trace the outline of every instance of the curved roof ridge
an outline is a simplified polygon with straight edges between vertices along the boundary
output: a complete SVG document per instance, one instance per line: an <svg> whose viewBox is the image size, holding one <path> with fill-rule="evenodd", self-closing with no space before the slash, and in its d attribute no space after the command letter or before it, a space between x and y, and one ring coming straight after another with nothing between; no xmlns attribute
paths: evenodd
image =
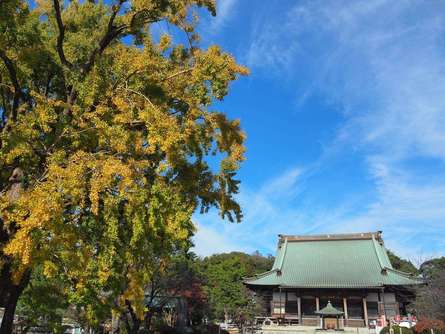
<svg viewBox="0 0 445 334"><path fill-rule="evenodd" d="M374 235L373 234L372 239L374 250L375 252L380 266L382 271L385 271L387 268L388 267L383 264L383 259L382 261L379 250L377 249L378 245L376 243L378 242L375 239Z"/></svg>
<svg viewBox="0 0 445 334"><path fill-rule="evenodd" d="M287 243L288 243L287 239L285 239L282 252L284 254L282 254L280 263L278 267L276 268L280 271L281 271L283 267L284 261L286 255L287 247Z"/></svg>
<svg viewBox="0 0 445 334"><path fill-rule="evenodd" d="M377 231L375 232L352 233L332 234L306 235L279 235L281 240L286 240L290 242L301 241L312 241L345 240L365 240L375 238L381 241L381 231Z"/></svg>

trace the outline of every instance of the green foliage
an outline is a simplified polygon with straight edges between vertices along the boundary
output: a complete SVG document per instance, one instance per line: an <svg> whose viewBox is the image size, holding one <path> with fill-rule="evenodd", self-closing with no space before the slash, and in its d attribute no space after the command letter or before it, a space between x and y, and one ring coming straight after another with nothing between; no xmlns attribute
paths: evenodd
<svg viewBox="0 0 445 334"><path fill-rule="evenodd" d="M32 276L30 285L25 290L19 300L17 307L17 311L21 320L20 324L23 328L38 327L42 330L49 331L53 333L63 333L62 319L66 314L68 306L67 299L63 291L63 282L56 279L49 280L43 275L43 271L41 267L36 267Z"/></svg>
<svg viewBox="0 0 445 334"><path fill-rule="evenodd" d="M426 279L431 278L440 273L441 272L445 271L445 257L439 257L441 258L436 258L428 260L422 263L420 267L420 271L423 277L428 278Z"/></svg>
<svg viewBox="0 0 445 334"><path fill-rule="evenodd" d="M411 261L404 259L401 258L390 251L388 249L388 255L391 263L394 268L394 269L398 270L415 275L419 275L419 270L413 265Z"/></svg>
<svg viewBox="0 0 445 334"><path fill-rule="evenodd" d="M255 310L256 306L253 296L242 283L242 279L269 270L272 266L274 258L270 256L266 258L257 253L250 255L238 252L213 255L202 260L202 272L205 279L205 288L212 313L210 317L221 320L227 318L242 323L252 316Z"/></svg>

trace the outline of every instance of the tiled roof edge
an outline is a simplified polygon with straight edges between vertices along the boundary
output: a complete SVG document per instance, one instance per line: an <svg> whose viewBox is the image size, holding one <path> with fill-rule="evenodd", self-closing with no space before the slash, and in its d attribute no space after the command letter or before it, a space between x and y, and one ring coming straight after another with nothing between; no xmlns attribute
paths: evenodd
<svg viewBox="0 0 445 334"><path fill-rule="evenodd" d="M278 269L272 269L274 270L267 271L263 273L258 274L254 275L256 276L243 278L243 282L247 282L261 278L262 278L269 275L273 273L275 273L279 271Z"/></svg>
<svg viewBox="0 0 445 334"><path fill-rule="evenodd" d="M386 268L386 270L390 271L396 274L412 280L416 282L417 284L421 284L425 283L421 278L417 277L412 274L398 270L397 270L393 268Z"/></svg>

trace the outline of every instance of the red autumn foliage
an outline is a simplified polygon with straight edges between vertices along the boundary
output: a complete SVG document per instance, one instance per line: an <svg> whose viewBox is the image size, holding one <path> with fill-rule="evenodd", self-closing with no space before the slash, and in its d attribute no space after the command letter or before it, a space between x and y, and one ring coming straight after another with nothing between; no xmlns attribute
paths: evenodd
<svg viewBox="0 0 445 334"><path fill-rule="evenodd" d="M431 329L432 329L437 333L445 333L445 322L441 320L435 319L429 319L426 318L419 320L413 330L417 333L427 333L429 334Z"/></svg>

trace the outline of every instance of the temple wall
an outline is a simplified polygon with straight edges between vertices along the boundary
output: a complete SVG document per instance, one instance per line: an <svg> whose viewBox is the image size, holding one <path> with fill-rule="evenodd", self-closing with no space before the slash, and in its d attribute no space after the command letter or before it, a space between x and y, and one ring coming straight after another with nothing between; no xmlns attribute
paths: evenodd
<svg viewBox="0 0 445 334"><path fill-rule="evenodd" d="M396 297L395 293L386 293L382 294L382 301L384 309L384 312L388 318L395 317L398 313L399 315L399 305L397 301L396 302Z"/></svg>
<svg viewBox="0 0 445 334"><path fill-rule="evenodd" d="M286 293L284 292L273 292L272 303L273 301L272 309L272 313L275 314L284 314L285 312L285 305L284 305L286 298ZM280 302L281 304L281 311L280 309Z"/></svg>
<svg viewBox="0 0 445 334"><path fill-rule="evenodd" d="M324 307L329 299L333 306L344 312L345 326L352 327L363 327L367 324L373 324L384 315L389 319L398 315L402 307L396 293L390 291L382 292L378 290L352 290L339 289L335 290L311 289L288 289L284 291L272 291L272 289L267 292L263 290L264 306L264 314L291 319L294 323L299 322L300 324L312 326L316 325L319 318L315 315L315 311Z"/></svg>

